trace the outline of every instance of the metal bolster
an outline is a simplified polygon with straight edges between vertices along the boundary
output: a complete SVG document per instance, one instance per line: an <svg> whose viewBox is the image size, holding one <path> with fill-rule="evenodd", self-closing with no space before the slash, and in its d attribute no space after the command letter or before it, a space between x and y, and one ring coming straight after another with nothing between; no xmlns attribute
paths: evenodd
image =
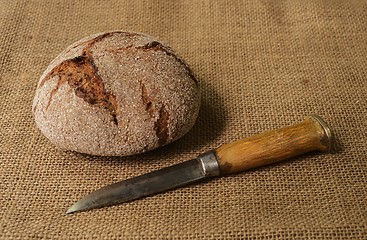
<svg viewBox="0 0 367 240"><path fill-rule="evenodd" d="M328 125L322 118L317 115L311 115L310 117L314 120L319 123L323 130L325 134L323 139L322 140L325 144L327 147L326 152L331 151L333 148L333 136L330 129Z"/></svg>
<svg viewBox="0 0 367 240"><path fill-rule="evenodd" d="M198 156L197 159L201 164L203 172L205 176L206 177L210 177L219 176L220 174L220 170L218 161L214 150L213 150L206 152Z"/></svg>

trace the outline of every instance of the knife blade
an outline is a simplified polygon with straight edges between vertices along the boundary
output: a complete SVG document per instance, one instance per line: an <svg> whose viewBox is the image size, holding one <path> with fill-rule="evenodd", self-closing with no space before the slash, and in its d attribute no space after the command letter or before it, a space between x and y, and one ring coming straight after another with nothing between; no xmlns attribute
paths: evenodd
<svg viewBox="0 0 367 240"><path fill-rule="evenodd" d="M275 130L269 131L227 144L223 145L218 148L199 155L197 158L178 164L148 173L103 187L87 195L70 207L67 211L68 214L127 202L144 197L163 192L196 182L206 178L229 174L285 160L308 152L317 150L327 152L331 150L333 145L333 137L330 129L326 123L318 115L311 115L302 122L291 126Z"/></svg>

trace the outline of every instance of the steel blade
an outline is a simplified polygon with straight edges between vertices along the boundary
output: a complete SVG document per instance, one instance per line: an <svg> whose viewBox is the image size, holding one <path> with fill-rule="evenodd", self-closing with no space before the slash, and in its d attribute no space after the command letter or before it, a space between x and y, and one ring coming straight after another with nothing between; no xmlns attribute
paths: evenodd
<svg viewBox="0 0 367 240"><path fill-rule="evenodd" d="M193 159L185 162L148 173L143 175L103 187L91 193L80 200L68 209L67 213L70 213L108 206L130 201L179 187L187 184L192 183L204 178L206 174L201 161L197 159Z"/></svg>

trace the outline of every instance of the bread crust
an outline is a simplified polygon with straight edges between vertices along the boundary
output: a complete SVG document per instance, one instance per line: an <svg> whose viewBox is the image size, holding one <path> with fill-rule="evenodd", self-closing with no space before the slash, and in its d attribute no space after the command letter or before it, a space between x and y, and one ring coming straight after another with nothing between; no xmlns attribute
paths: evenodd
<svg viewBox="0 0 367 240"><path fill-rule="evenodd" d="M196 79L187 64L166 45L154 38L140 33L117 31L96 34L78 41L70 46L52 61L40 78L33 103L33 110L37 126L46 137L53 143L63 149L95 155L108 156L124 156L142 153L167 144L178 139L188 132L194 124L198 115L200 104L200 93Z"/></svg>

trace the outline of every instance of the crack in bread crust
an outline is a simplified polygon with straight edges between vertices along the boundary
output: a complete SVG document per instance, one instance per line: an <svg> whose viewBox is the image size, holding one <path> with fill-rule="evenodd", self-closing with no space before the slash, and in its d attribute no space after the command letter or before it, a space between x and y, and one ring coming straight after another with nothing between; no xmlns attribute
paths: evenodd
<svg viewBox="0 0 367 240"><path fill-rule="evenodd" d="M163 46L160 42L156 41L152 41L142 46L137 46L135 47L132 45L115 49L108 49L105 51L112 53L120 53L125 51L134 50L140 50L138 49L145 51L151 50L156 51L161 51L165 53L169 56L171 56L178 62L183 65L183 66L189 77L193 80L196 85L197 86L198 86L198 82L189 66L178 56L172 51L172 49L166 46Z"/></svg>
<svg viewBox="0 0 367 240"><path fill-rule="evenodd" d="M55 88L51 91L49 99L45 109L47 110L51 102L54 95L63 83L68 83L71 88L74 89L76 95L91 105L106 109L110 112L113 122L118 126L118 121L117 117L120 112L117 100L115 95L106 91L104 84L98 73L98 69L94 62L91 49L94 44L104 38L118 32L113 32L111 33L107 33L90 40L86 42L87 46L83 50L82 55L74 58L66 60L61 63L51 70L50 74L47 74L40 84L39 88L43 86L48 80L55 76L59 78Z"/></svg>
<svg viewBox="0 0 367 240"><path fill-rule="evenodd" d="M157 51L161 51L165 53L169 56L171 56L177 61L184 66L184 68L189 76L195 83L198 87L198 82L194 75L192 71L186 63L178 56L174 53L170 47L163 46L160 42L154 41L148 43L143 46L139 46L135 48L137 49L150 50Z"/></svg>
<svg viewBox="0 0 367 240"><path fill-rule="evenodd" d="M168 128L169 114L164 104L162 104L162 105L159 112L159 117L157 121L155 122L154 129L158 138L158 144L161 146L167 143L169 136L168 132Z"/></svg>
<svg viewBox="0 0 367 240"><path fill-rule="evenodd" d="M145 106L145 111L147 111L149 113L150 117L154 117L154 111L155 109L153 104L153 100L148 94L147 88L146 88L145 84L141 82L140 84L141 86L141 91L142 101Z"/></svg>
<svg viewBox="0 0 367 240"><path fill-rule="evenodd" d="M162 104L160 109L158 118L154 124L154 129L158 138L158 143L160 146L165 144L168 140L169 136L168 128L169 114L164 104ZM145 111L148 113L151 118L155 118L155 106L153 102L153 100L149 95L146 87L144 83L140 82L141 88L141 93L142 101L145 107Z"/></svg>

